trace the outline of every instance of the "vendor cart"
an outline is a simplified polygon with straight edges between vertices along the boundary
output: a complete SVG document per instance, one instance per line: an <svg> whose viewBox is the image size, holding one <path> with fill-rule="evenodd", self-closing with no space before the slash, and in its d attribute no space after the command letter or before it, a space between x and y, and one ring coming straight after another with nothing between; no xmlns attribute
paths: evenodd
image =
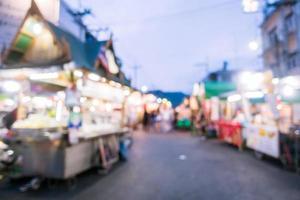
<svg viewBox="0 0 300 200"><path fill-rule="evenodd" d="M246 120L245 114L245 110L243 106L244 105L241 97L238 93L234 92L229 92L231 93L226 93L220 96L219 106L220 118L217 122L217 126L218 138L221 140L231 144L237 147L240 151L243 150L244 144L244 140L245 138L243 134L243 127Z"/></svg>
<svg viewBox="0 0 300 200"><path fill-rule="evenodd" d="M102 171L106 171L110 169L112 165L121 159L126 161L127 157L126 150L131 139L130 133L126 128L117 132L111 132L103 133L93 137L80 140L77 144L69 144L65 138L66 133L58 134L56 129L54 133L49 130L15 130L15 133L19 134L23 134L28 131L33 132L39 132L39 137L30 136L26 136L26 138L16 137L12 139L6 140L6 142L13 151L16 158L13 163L9 163L8 169L4 175L14 179L19 178L28 177L32 178L30 182L21 187L21 191L25 191L29 189L38 189L40 185L45 179L50 180L66 180L69 186L73 187L74 186L77 175L87 170L95 167ZM41 137L41 131L44 131L44 138Z"/></svg>
<svg viewBox="0 0 300 200"><path fill-rule="evenodd" d="M120 146L126 139L130 138L129 130L125 129L115 132L102 133L96 136L84 138L80 139L78 143L74 144L69 144L66 136L68 134L65 129L60 130L56 129L49 130L43 129L26 129L14 130L15 137L6 140L6 142L15 152L19 161L14 165L15 169L11 175L12 178L25 177L38 177L50 179L69 179L74 177L78 174L93 167L98 167L104 169L109 169L111 165L119 160L120 150Z"/></svg>
<svg viewBox="0 0 300 200"><path fill-rule="evenodd" d="M219 139L220 139L236 146L241 150L242 150L243 146L242 127L242 126L240 123L232 121L224 121L222 120L218 122L218 133Z"/></svg>
<svg viewBox="0 0 300 200"><path fill-rule="evenodd" d="M189 130L192 128L192 120L191 122L192 116L192 112L190 106L190 102L188 98L187 98L178 106L177 106L175 110L176 114L176 128L180 129Z"/></svg>
<svg viewBox="0 0 300 200"><path fill-rule="evenodd" d="M261 159L262 154L264 155L271 156L271 157L279 159L280 157L280 152L279 139L280 135L276 126L265 125L261 124L246 124L244 130L244 134L246 135L247 139L246 144L248 148L252 149L256 152L256 156L260 157Z"/></svg>
<svg viewBox="0 0 300 200"><path fill-rule="evenodd" d="M278 106L280 114L278 125L280 133L280 148L281 154L280 158L285 168L289 169L293 169L299 172L300 164L299 158L300 152L299 144L300 140L299 136L300 132L300 99L300 76L289 76L283 78L279 80L279 84L277 86L277 93L280 97L280 101L278 102Z"/></svg>
<svg viewBox="0 0 300 200"><path fill-rule="evenodd" d="M295 169L297 173L300 173L300 127L293 127L288 134L281 134L280 137L281 156L280 159L284 166L288 169Z"/></svg>
<svg viewBox="0 0 300 200"><path fill-rule="evenodd" d="M24 78L21 82L25 85L15 101L18 102L17 117L10 130L11 135L6 135L3 139L17 158L6 169L5 176L13 179L27 177L32 177L31 181L27 184L21 187L22 192L31 189L38 189L42 181L56 179L66 180L74 185L75 178L78 174L94 167L106 171L110 169L112 165L118 161L127 159L127 150L132 139L128 128L123 125L122 111L122 105L123 97L116 96L123 92L120 88L113 87L106 83L99 83L86 80L86 85L80 89L86 92L69 92L67 87L63 85L57 86L57 80L33 80ZM95 92L94 88L101 87L111 90L108 97L100 92ZM55 71L61 77L69 73L62 71ZM43 75L38 70L35 74ZM71 105L71 103L79 103L76 105ZM20 83L15 80L15 84Z"/></svg>
<svg viewBox="0 0 300 200"><path fill-rule="evenodd" d="M93 167L108 169L121 158L126 160L127 150L131 135L127 127L126 99L131 93L130 82L125 76L121 69L113 48L113 41L110 39L100 42L93 38L84 40L61 28L47 21L40 13L38 7L33 1L25 16L17 30L13 40L3 54L3 66L0 71L0 112L5 107L13 107L15 113L9 117L9 134L5 134L3 139L9 146L8 153L17 156L13 163L9 163L6 171L8 176L13 178L24 177L33 177L32 181L21 189L37 188L43 179L60 179L67 180L72 179L78 174ZM37 25L40 31L34 30Z"/></svg>

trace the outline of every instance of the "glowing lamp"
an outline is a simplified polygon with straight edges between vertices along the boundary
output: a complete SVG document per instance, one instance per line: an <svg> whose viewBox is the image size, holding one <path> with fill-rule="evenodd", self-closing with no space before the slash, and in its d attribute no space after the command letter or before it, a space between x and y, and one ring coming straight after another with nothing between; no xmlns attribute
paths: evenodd
<svg viewBox="0 0 300 200"><path fill-rule="evenodd" d="M3 90L4 90L9 93L14 93L18 92L21 88L21 86L18 82L14 81L5 81L2 86Z"/></svg>
<svg viewBox="0 0 300 200"><path fill-rule="evenodd" d="M141 91L144 93L146 93L148 91L148 87L144 85L144 86L141 87Z"/></svg>
<svg viewBox="0 0 300 200"><path fill-rule="evenodd" d="M244 12L249 13L251 13L258 12L259 8L260 5L259 0L243 0L242 3L243 8Z"/></svg>
<svg viewBox="0 0 300 200"><path fill-rule="evenodd" d="M295 89L292 87L288 85L284 86L284 87L282 91L282 94L286 97L290 97L294 96L295 92Z"/></svg>
<svg viewBox="0 0 300 200"><path fill-rule="evenodd" d="M229 96L228 99L229 102L235 102L241 100L241 95L237 94L236 94Z"/></svg>
<svg viewBox="0 0 300 200"><path fill-rule="evenodd" d="M101 77L98 75L93 73L89 73L88 76L89 79L93 81L100 81Z"/></svg>
<svg viewBox="0 0 300 200"><path fill-rule="evenodd" d="M32 30L35 35L40 35L42 32L43 26L39 23L35 23L33 26Z"/></svg>

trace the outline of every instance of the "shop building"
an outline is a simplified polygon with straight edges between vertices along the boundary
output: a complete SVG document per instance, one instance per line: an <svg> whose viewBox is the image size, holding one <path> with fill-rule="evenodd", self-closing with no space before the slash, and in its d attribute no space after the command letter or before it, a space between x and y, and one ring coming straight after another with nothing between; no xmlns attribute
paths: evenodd
<svg viewBox="0 0 300 200"><path fill-rule="evenodd" d="M264 10L264 18L261 27L263 47L262 48L262 54L264 66L266 70L272 70L272 71L276 77L281 77L297 73L300 73L300 2L288 5L286 4L278 4L278 6L266 7Z"/></svg>

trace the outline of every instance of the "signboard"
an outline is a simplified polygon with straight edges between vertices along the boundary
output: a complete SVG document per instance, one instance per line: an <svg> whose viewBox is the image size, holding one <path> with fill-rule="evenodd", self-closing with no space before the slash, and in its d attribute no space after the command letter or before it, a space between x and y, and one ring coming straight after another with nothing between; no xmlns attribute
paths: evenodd
<svg viewBox="0 0 300 200"><path fill-rule="evenodd" d="M248 124L244 129L247 140L247 147L248 147L257 151L273 157L275 158L279 158L280 153L279 148L279 133L276 127L272 126L264 125L258 125Z"/></svg>
<svg viewBox="0 0 300 200"><path fill-rule="evenodd" d="M8 48L14 37L27 12L31 5L31 0L1 0L0 3L0 52L2 52L3 48ZM35 1L44 17L48 20L55 24L58 22L59 16L60 0L35 0Z"/></svg>

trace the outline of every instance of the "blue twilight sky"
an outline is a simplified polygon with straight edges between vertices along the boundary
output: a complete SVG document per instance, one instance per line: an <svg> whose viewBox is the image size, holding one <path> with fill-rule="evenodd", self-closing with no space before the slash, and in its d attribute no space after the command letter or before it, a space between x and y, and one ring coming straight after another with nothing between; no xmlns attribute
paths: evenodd
<svg viewBox="0 0 300 200"><path fill-rule="evenodd" d="M209 72L221 68L223 60L228 60L229 64L229 69L246 68L248 69L257 68L261 65L258 58L259 52L250 51L248 47L248 43L253 40L258 40L260 37L259 27L260 19L257 14L247 14L243 13L240 0L128 0L85 0L80 2L79 0L68 0L67 2L73 7L84 7L91 8L95 16L86 18L91 27L107 26L113 31L115 40L115 47L117 54L124 62L124 71L129 77L134 78L133 65L139 65L142 67L138 71L138 81L133 80L133 85L140 87L145 84L151 89L159 89L171 91L178 91L191 92L194 81L198 81L203 77L204 67L196 67L197 63L209 63Z"/></svg>

